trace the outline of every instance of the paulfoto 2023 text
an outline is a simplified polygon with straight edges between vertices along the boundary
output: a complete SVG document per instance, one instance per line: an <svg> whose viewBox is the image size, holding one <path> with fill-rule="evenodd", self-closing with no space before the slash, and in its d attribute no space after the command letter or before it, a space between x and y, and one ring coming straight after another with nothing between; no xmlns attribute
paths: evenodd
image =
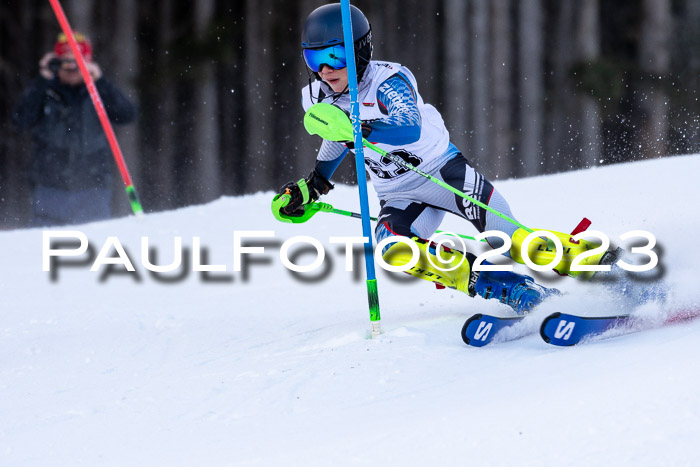
<svg viewBox="0 0 700 467"><path fill-rule="evenodd" d="M117 236L110 236L105 239L96 254L85 233L75 230L44 230L42 237L42 271L51 272L52 281L58 277L58 270L64 267L89 267L90 272L102 272L106 269L121 273L137 273L134 260ZM322 242L312 236L295 236L280 242L275 240L275 232L271 230L233 231L232 238L233 251L231 268L233 272L245 272L252 259L268 256L265 247L271 248L279 247L278 257L284 267L294 273L306 273L318 270L329 260ZM159 256L148 237L143 235L140 239L140 252L137 264L154 275L173 273L184 268L188 271L203 273L204 277L208 274L229 272L228 264L207 264L207 249L202 247L200 236L191 237L191 250L183 245L182 236L172 236L172 261L168 264L156 264L154 258ZM525 264L533 270L542 271L551 270L567 253L559 238L547 231L534 231L526 237L521 246L521 253ZM382 240L374 249L374 263L386 271L399 272L409 270L418 263L420 254L417 245L406 237L392 236ZM644 264L631 264L621 260L616 263L626 271L641 272L651 270L658 265L658 257L654 249L657 238L647 231L637 230L622 234L619 239L626 240L637 238L645 239L646 245L631 248L630 253L646 260ZM598 231L587 231L571 238L575 241L592 237L598 239L600 246L580 254L572 259L571 271L610 271L610 265L592 265L580 264L583 259L606 250L610 244L609 238L603 233ZM499 231L486 231L474 237L477 241L489 237L500 237L504 242L503 246L494 250L489 250L479 255L472 266L474 270L512 270L512 265L506 264L481 265L485 259L499 255L511 249L511 238ZM368 241L367 237L329 237L328 243L338 245L344 257L345 271L354 272L358 250ZM402 242L409 246L413 253L412 260L403 266L391 266L381 257L384 247L395 242ZM555 253L551 263L537 265L527 256L530 242L538 238L547 238ZM439 253L441 245L466 251L466 245L458 235L447 232L443 232L428 239L437 244ZM291 249L309 251L315 257L310 263L302 265L296 264L297 253L290 254ZM444 271L452 270L459 266L437 254L433 266Z"/></svg>

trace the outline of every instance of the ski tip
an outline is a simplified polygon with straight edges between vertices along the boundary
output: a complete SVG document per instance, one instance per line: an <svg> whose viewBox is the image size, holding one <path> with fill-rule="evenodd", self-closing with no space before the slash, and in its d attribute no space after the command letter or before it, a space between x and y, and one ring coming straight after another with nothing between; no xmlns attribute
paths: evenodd
<svg viewBox="0 0 700 467"><path fill-rule="evenodd" d="M461 333L462 340L463 340L465 344L470 345L471 341L469 337L467 337L467 330L471 322L481 319L484 315L480 313L477 313L466 320L462 328Z"/></svg>
<svg viewBox="0 0 700 467"><path fill-rule="evenodd" d="M547 316L542 322L540 328L540 335L544 341L544 342L549 343L550 343L551 339L547 335L545 330L548 323L553 319L557 319L561 316L562 312L556 312Z"/></svg>

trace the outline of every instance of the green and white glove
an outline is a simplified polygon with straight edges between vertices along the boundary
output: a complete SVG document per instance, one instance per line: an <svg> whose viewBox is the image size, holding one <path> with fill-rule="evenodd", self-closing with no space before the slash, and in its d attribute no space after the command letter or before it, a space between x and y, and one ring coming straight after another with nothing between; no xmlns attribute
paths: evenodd
<svg viewBox="0 0 700 467"><path fill-rule="evenodd" d="M320 196L328 193L334 187L329 181L315 169L306 179L301 179L296 182L290 182L283 186L275 199L285 195L289 197L289 201L279 208L279 213L287 216L298 217L304 215L304 206L317 200Z"/></svg>

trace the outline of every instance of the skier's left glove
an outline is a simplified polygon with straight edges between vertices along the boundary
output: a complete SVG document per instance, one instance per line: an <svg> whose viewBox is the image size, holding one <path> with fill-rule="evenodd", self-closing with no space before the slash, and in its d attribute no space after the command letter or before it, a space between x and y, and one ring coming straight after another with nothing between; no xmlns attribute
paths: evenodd
<svg viewBox="0 0 700 467"><path fill-rule="evenodd" d="M304 214L304 210L303 206L317 200L320 196L328 193L334 186L322 175L315 168L306 179L301 179L296 182L290 182L283 186L280 191L280 195L289 195L290 199L288 203L280 208L280 213L289 216L300 216Z"/></svg>

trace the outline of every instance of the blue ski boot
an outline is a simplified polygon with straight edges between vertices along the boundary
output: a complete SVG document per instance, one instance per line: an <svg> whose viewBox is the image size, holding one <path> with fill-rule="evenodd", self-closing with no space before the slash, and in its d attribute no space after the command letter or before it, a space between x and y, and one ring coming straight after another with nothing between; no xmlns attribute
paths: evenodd
<svg viewBox="0 0 700 467"><path fill-rule="evenodd" d="M559 295L560 291L554 288L546 288L535 283L532 277L507 271L480 271L473 287L473 295L477 294L486 299L495 298L508 305L518 314L522 315L532 310L545 299L553 295Z"/></svg>

